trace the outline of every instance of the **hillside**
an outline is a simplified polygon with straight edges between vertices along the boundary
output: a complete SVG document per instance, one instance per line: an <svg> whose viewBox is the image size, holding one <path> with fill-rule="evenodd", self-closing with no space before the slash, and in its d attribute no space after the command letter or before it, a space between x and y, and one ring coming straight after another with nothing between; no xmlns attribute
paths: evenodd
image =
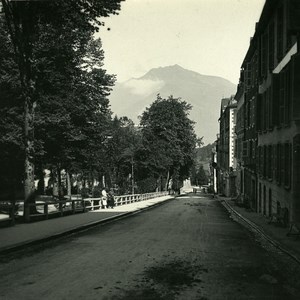
<svg viewBox="0 0 300 300"><path fill-rule="evenodd" d="M117 83L110 97L112 111L119 116L127 116L132 119L135 123L138 123L138 116L155 100L158 93L164 98L169 96L180 97L189 103L193 106L190 117L196 122L195 127L196 134L200 137L204 135L204 140L205 144L210 143L216 140L216 134L218 131L218 121L220 109L220 102L223 97L227 97L235 93L236 89L236 85L223 78L219 77L203 75L193 71L187 70L175 64L174 66L162 67L152 69L143 76L139 78L133 78L123 83Z"/></svg>

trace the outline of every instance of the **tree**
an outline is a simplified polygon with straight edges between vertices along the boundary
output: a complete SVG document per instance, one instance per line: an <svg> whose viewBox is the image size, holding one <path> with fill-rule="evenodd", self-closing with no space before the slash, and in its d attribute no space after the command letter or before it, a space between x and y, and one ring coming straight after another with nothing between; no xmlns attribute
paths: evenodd
<svg viewBox="0 0 300 300"><path fill-rule="evenodd" d="M63 74L73 70L80 67L78 63L94 33L102 23L99 18L114 14L120 9L120 4L121 0L101 1L94 0L86 1L82 0L76 1L69 0L65 1L17 1L1 0L3 8L6 24L10 35L10 40L13 47L20 85L21 104L24 117L23 121L24 127L24 157L25 165L24 180L25 202L31 198L32 191L34 190L34 162L37 145L35 137L35 129L36 109L41 98L47 99L47 93L40 95L40 83L44 81L39 79L46 75L47 67L53 63L58 66L61 62L61 72L57 72L60 76L53 77L56 83L52 85L56 87L59 79L64 78ZM67 55L56 55L52 52L57 50L57 47L50 47L55 43L69 47L66 52L63 51L59 52ZM95 70L93 74L88 74L95 79L101 75L101 71ZM51 42L47 36L49 34L56 37L46 48L45 41ZM59 106L58 96L55 100L55 95L51 94L51 104L57 103ZM79 60L76 61L76 54L80 53ZM48 53L43 52L45 48ZM59 44L59 40L64 41ZM66 122L69 120L65 117Z"/></svg>
<svg viewBox="0 0 300 300"><path fill-rule="evenodd" d="M107 150L105 158L106 163L104 165L106 169L110 185L117 185L120 193L132 193L134 189L134 177L136 161L136 154L141 145L141 136L139 131L131 120L126 117L114 117L111 124L110 137L106 144Z"/></svg>
<svg viewBox="0 0 300 300"><path fill-rule="evenodd" d="M100 40L91 40L81 52L72 53L72 48L66 42L64 45L65 49L56 52L51 58L52 62L47 66L46 75L39 82L39 90L42 94L36 112L36 144L40 145L40 155L36 155L37 164L48 164L48 168L53 170L58 176L58 183L60 187L60 180L59 176L61 169L66 169L68 173L81 174L83 179L88 178L92 183L100 167L100 163L103 162L104 150L103 144L108 134L111 118L108 96L116 78L112 75L108 75L102 68L104 55ZM72 58L66 67L70 67L67 73L61 70L61 56L66 56Z"/></svg>
<svg viewBox="0 0 300 300"><path fill-rule="evenodd" d="M0 100L0 112L1 116L0 123L0 163L1 167L0 176L0 197L6 200L10 199L11 202L15 202L18 188L23 176L22 167L24 158L23 151L24 147L23 143L22 116L22 105L20 84L18 80L18 67L14 59L13 47L8 35L8 29L4 20L0 14Z"/></svg>
<svg viewBox="0 0 300 300"><path fill-rule="evenodd" d="M205 185L209 184L208 183L208 177L204 169L203 165L201 165L197 168L193 168L193 170L191 178L192 184L194 184L198 186Z"/></svg>
<svg viewBox="0 0 300 300"><path fill-rule="evenodd" d="M192 106L178 98L173 98L173 96L169 96L168 99L162 99L159 94L156 100L152 104L141 116L141 129L143 141L143 149L140 154L143 159L140 161L141 165L147 172L147 176L153 176L158 180L158 185L162 186L163 180L167 181L172 176L174 185L179 185L181 181L189 176L190 169L193 164L193 155L196 144L196 136L194 130L194 122L189 119L189 112Z"/></svg>

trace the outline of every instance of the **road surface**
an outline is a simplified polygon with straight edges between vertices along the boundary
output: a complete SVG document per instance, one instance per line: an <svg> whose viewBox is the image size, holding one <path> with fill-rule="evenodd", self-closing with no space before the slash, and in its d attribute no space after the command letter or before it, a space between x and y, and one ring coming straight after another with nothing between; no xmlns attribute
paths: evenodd
<svg viewBox="0 0 300 300"><path fill-rule="evenodd" d="M96 227L90 230L16 253L0 257L0 299L117 299L140 299L166 300L177 299L191 300L220 299L299 299L299 267L293 262L257 236L232 219L219 202L203 195L192 194L177 198L158 207L112 223Z"/></svg>

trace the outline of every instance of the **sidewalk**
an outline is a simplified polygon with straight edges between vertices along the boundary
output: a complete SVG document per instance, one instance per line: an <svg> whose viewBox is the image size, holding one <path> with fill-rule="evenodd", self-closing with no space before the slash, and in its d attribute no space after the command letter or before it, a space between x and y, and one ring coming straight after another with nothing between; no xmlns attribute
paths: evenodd
<svg viewBox="0 0 300 300"><path fill-rule="evenodd" d="M157 205L163 202L173 199L175 196L163 196L160 197L115 207L114 209L103 209L67 216L50 219L32 223L17 224L11 227L0 228L0 253L9 252L7 251L20 249L26 245L31 245L46 241L69 234L80 231L99 224L109 222L109 221L127 216Z"/></svg>
<svg viewBox="0 0 300 300"><path fill-rule="evenodd" d="M244 208L236 205L234 201L229 198L222 197L218 196L218 198L227 210L232 210L233 213L240 215L250 223L254 229L259 231L265 235L273 244L292 257L300 263L300 236L288 236L286 235L289 230L289 227L284 228L274 223L269 224L269 219L262 215Z"/></svg>

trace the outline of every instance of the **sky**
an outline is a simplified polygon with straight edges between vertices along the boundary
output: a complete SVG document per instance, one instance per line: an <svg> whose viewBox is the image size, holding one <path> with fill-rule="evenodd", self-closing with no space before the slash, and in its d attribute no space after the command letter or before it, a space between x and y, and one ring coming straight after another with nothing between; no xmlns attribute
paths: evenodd
<svg viewBox="0 0 300 300"><path fill-rule="evenodd" d="M100 29L99 35L102 41L105 57L104 66L110 74L116 74L118 82L123 82L131 78L138 78L153 68L168 66L177 64L184 68L206 75L220 76L236 84L238 83L241 65L249 46L250 38L254 34L255 24L259 19L265 0L126 0L122 4L120 14L103 19L105 26Z"/></svg>

